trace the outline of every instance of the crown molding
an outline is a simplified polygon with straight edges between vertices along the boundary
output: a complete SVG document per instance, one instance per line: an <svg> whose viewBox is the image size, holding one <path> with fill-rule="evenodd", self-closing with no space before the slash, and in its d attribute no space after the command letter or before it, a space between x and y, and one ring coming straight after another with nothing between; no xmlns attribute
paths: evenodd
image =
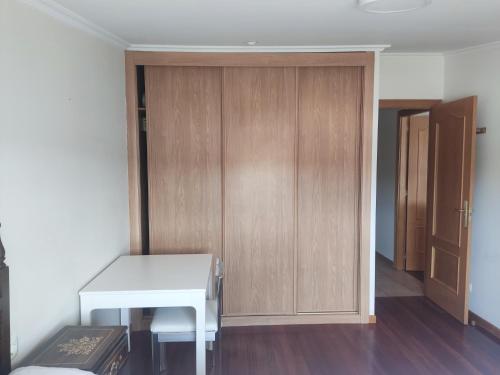
<svg viewBox="0 0 500 375"><path fill-rule="evenodd" d="M470 53L477 51L499 48L500 48L500 41L496 41L494 42L486 43L455 50L452 50L444 52L445 57L446 56L451 56Z"/></svg>
<svg viewBox="0 0 500 375"><path fill-rule="evenodd" d="M386 48L390 47L390 45L330 45L308 46L260 46L214 45L210 46L194 45L158 45L136 44L132 44L126 49L130 51L157 52L363 52L380 52Z"/></svg>
<svg viewBox="0 0 500 375"><path fill-rule="evenodd" d="M441 52L384 52L383 51L382 56L395 57L443 57L444 54Z"/></svg>
<svg viewBox="0 0 500 375"><path fill-rule="evenodd" d="M16 0L38 10L62 22L67 25L75 28L97 37L105 41L121 48L126 49L129 45L129 43L116 35L110 32L72 11L64 7L55 1L53 0Z"/></svg>

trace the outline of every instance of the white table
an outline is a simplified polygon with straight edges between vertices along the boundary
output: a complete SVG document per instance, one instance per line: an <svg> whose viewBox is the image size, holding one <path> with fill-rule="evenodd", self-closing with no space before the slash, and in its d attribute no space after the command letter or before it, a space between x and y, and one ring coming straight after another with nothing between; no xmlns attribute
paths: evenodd
<svg viewBox="0 0 500 375"><path fill-rule="evenodd" d="M130 322L129 308L145 308L190 306L196 310L196 375L204 375L206 370L205 359L205 319L206 293L211 271L212 254L187 254L180 255L121 256L98 275L79 292L80 300L81 325L91 325L91 311L98 309L109 309L116 308L121 309L121 324L129 326Z"/></svg>

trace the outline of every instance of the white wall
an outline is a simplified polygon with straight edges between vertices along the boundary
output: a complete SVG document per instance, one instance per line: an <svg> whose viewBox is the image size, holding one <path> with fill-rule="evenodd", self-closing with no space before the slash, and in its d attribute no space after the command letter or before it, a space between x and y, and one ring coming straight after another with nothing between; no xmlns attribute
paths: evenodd
<svg viewBox="0 0 500 375"><path fill-rule="evenodd" d="M19 353L13 362L18 363L32 348L64 325L79 323L78 290L112 260L128 250L128 200L124 67L124 51L76 29L67 26L15 0L1 0L0 19L1 56L0 64L0 210L1 232L11 273L11 320L12 338L18 338Z"/></svg>
<svg viewBox="0 0 500 375"><path fill-rule="evenodd" d="M477 152L473 222L471 272L472 291L470 295L470 310L500 328L500 237L499 233L500 213L500 169L498 165L500 158L500 43L481 48L473 49L445 56L445 100L451 100L472 95L478 95L478 126L487 126L487 133L477 137Z"/></svg>
<svg viewBox="0 0 500 375"><path fill-rule="evenodd" d="M398 110L388 109L384 109L379 112L378 131L378 147L377 170L376 233L376 251L380 253L390 260L394 260L395 222L395 197L397 154L397 134Z"/></svg>
<svg viewBox="0 0 500 375"><path fill-rule="evenodd" d="M403 54L382 53L380 64L380 99L442 99L443 95L444 79L444 58L442 54L417 54L413 53Z"/></svg>

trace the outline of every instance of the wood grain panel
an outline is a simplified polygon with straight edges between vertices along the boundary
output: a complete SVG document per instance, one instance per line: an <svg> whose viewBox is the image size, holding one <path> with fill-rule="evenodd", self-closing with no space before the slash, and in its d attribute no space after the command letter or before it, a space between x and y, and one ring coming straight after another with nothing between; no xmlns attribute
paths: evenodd
<svg viewBox="0 0 500 375"><path fill-rule="evenodd" d="M435 141L435 180L434 201L435 206L433 222L433 235L439 239L447 242L459 248L462 233L461 222L462 215L456 210L462 207L462 192L464 165L464 155L465 151L464 144L466 125L464 116L451 116L444 122L437 123L435 127L436 134Z"/></svg>
<svg viewBox="0 0 500 375"><path fill-rule="evenodd" d="M358 307L359 247L359 210L361 169L360 164L360 146L362 75L362 69L353 67L326 67L322 68L300 68L298 84L298 113L299 135L298 164L298 255L297 308L299 312L323 312L356 311Z"/></svg>
<svg viewBox="0 0 500 375"><path fill-rule="evenodd" d="M406 270L413 271L423 271L425 267L425 233L426 219L428 158L429 116L410 116L409 137L408 170L407 224L406 255Z"/></svg>
<svg viewBox="0 0 500 375"><path fill-rule="evenodd" d="M221 192L221 68L161 67L147 67L146 69L146 86L148 122L147 136L148 140L149 208L150 230L150 250L151 254L172 253L211 253L219 256L221 252L222 231Z"/></svg>
<svg viewBox="0 0 500 375"><path fill-rule="evenodd" d="M370 306L370 275L371 271L370 260L371 227L372 199L372 161L373 159L372 150L374 94L378 88L374 84L374 64L370 63L362 68L361 100L360 119L361 123L360 142L360 191L359 248L360 252L359 257L359 312L362 319L362 323L368 323Z"/></svg>
<svg viewBox="0 0 500 375"><path fill-rule="evenodd" d="M248 315L293 314L293 291L295 168L295 68L224 68L224 117L225 147L224 162L225 174L224 221L226 276L224 295L224 315Z"/></svg>
<svg viewBox="0 0 500 375"><path fill-rule="evenodd" d="M460 258L457 256L437 247L432 247L431 272L430 278L449 288L454 293L458 293L459 272Z"/></svg>
<svg viewBox="0 0 500 375"><path fill-rule="evenodd" d="M351 259L345 257L346 253L342 253L339 259L337 259L335 268L334 277L327 278L323 278L322 273L324 269L319 270L320 274L318 275L314 284L315 286L339 284L333 283L338 280L343 285L347 284L351 285L350 290L351 298L347 297L349 293L341 286L333 290L327 290L327 297L323 300L336 300L336 306L327 306L324 310L320 308L316 308L315 311L320 310L326 314L301 314L293 316L289 315L294 313L298 310L294 308L294 283L297 283L297 289L299 289L300 280L294 280L294 274L297 275L303 271L301 269L297 269L297 265L299 260L299 253L293 251L294 246L293 239L294 236L293 229L298 227L297 218L294 214L296 213L297 205L293 206L294 202L297 202L297 186L294 185L298 182L298 176L292 174L292 181L291 186L292 194L291 198L292 204L292 208L290 212L284 208L279 213L274 209L267 211L273 211L275 217L278 221L282 220L282 223L276 223L269 220L269 222L265 220L269 214L266 210L261 210L258 218L254 220L260 227L256 225L255 228L260 229L267 225L266 224L270 223L267 227L271 226L271 231L273 231L281 225L283 232L287 232L286 228L289 224L288 219L291 220L291 233L292 241L291 250L292 254L291 259L291 266L289 265L289 261L286 255L285 247L288 247L287 242L288 240L280 238L278 247L274 246L273 251L277 252L274 258L283 260L280 251L285 255L285 259L284 264L280 263L277 264L278 268L277 269L275 264L266 268L267 264L264 264L270 260L268 259L260 260L260 263L256 262L252 265L257 265L266 269L260 273L266 275L267 280L260 280L258 275L253 275L251 270L244 270L244 272L248 272L248 274L252 276L251 282L244 285L251 287L253 291L249 293L241 293L238 291L241 285L235 286L234 294L236 298L245 299L253 298L251 304L251 308L247 309L245 306L241 311L247 310L251 312L242 312L244 313L237 312L234 314L230 313L228 318L233 319L235 323L241 321L238 319L249 319L256 318L251 322L256 324L260 321L273 322L272 320L268 320L268 317L263 317L259 320L259 316L250 316L253 315L258 315L275 314L277 324L283 324L286 322L290 321L298 323L328 322L332 322L347 316L355 321L368 322L368 296L369 274L369 234L370 220L369 216L370 206L371 172L371 133L372 131L371 126L373 114L372 112L373 100L373 67L374 53L351 53L343 54L336 53L314 54L300 54L296 53L290 54L246 54L207 54L185 53L169 53L127 52L127 59L128 65L135 68L136 65L149 65L152 70L154 65L159 69L197 69L206 70L208 66L217 67L229 66L236 67L241 67L241 69L247 69L252 66L257 67L260 69L267 69L272 66L273 69L284 70L289 70L294 72L293 77L300 70L310 68L295 68L298 67L304 67L311 66L318 67L312 69L327 70L331 69L325 67L339 67L332 70L338 69L349 72L351 72L347 74L351 74L353 70L357 73L355 78L358 84L355 90L356 92L356 96L355 100L357 100L356 111L357 117L355 126L354 126L357 139L354 148L358 148L356 155L357 159L356 168L351 168L349 161L350 155L346 156L346 163L342 164L342 166L346 171L350 171L354 174L357 174L357 184L352 191L347 192L347 194L351 194L356 196L355 202L356 200L357 209L355 213L357 217L355 225L345 224L346 229L348 227L351 232L355 232L352 238L347 239L336 239L332 242L346 243L350 242L356 242L356 252ZM164 213L159 215L159 218L162 214L164 219L167 224L166 229L160 225L156 228L161 230L165 233L170 232L174 234L166 234L165 238L174 242L174 250L169 250L159 249L158 252L162 252L166 251L170 252L191 251L203 251L195 244L190 243L184 248L181 242L175 239L183 236L178 236L179 232L179 228L183 228L188 231L191 223L187 224L188 220L181 219L177 221L176 215L182 216L182 210L178 210L176 206L184 206L183 210L188 206L181 200L191 193L195 197L198 193L195 187L198 182L191 180L192 184L184 184L183 180L188 176L192 176L192 167L186 168L184 172L180 170L183 168L169 165L175 159L176 155L175 151L172 151L171 148L175 149L177 146L179 150L184 150L188 155L192 152L196 153L198 151L193 151L199 146L196 146L192 151L189 139L193 136L186 136L185 138L176 136L177 143L171 141L164 133L159 136L164 138L164 140L153 140L154 136L149 135L148 143L155 142L158 144L157 146L164 155L166 160L165 165L157 165L158 171L165 170L169 170L166 175L158 177L158 180L166 187L170 186L170 184L184 186L178 189L171 189L175 194L179 193L181 198L178 202L173 200L180 197L170 198L165 198L166 194L158 194L158 199L163 199L170 202L168 206L167 214ZM171 104L170 108L166 110L163 110L163 113L159 113L158 119L163 119L162 122L169 115L174 117L174 123L179 118L183 116L187 123L192 124L196 119L208 119L205 123L211 123L210 116L207 117L206 114L198 116L182 115L182 113L189 113L197 111L188 108L193 103L189 103L184 105L175 104ZM340 108L346 105L340 101L338 97L342 97L346 97L345 92L338 94L337 98L335 97L324 98L322 104L326 108L325 112L329 114L333 113L339 117L343 117L344 119L352 114L349 105L345 112ZM136 191L134 190L137 183L137 176L133 173L130 178L129 184L134 196L131 196L131 202L134 203L131 207L131 216L135 217L134 222L131 221L131 245L135 242L139 243L138 239L140 235L138 230L136 230L137 224L137 216L140 211L136 206L138 206L133 201L137 195ZM174 98L177 96L189 97L194 92L198 92L199 91L194 89L190 91L191 94L187 93L190 85L195 85L187 77L182 78L176 81L185 81L179 84L179 87L172 89L169 91L164 88L164 97L168 97L169 102L180 100ZM297 93L295 89L295 82L294 87L289 91L293 92L293 103L295 106L293 112L295 112L292 117L295 122L293 125L295 139L292 140L292 151L295 143L295 156L292 152L292 170L295 159L294 156L298 158L298 137L295 137L297 129L295 126L297 126L295 116L298 116L296 109L296 103L301 99L296 97ZM281 182L284 186L288 183L286 182L288 174L283 171L282 179L276 176L276 171L280 169L276 166L273 176L269 177L269 182L263 181L268 185L267 192L277 190L276 186ZM273 147L269 146L269 152L274 152L278 153L284 149L289 149L283 146L280 142L287 143L282 139L287 138L278 136L279 141L273 138L275 133L270 129L266 129L267 133L271 135L264 139L269 142L274 142ZM130 155L129 162L131 165L130 167L133 172L137 169L137 157L133 156L136 154L136 143L134 140L134 135L133 133L129 140L129 151ZM210 98L202 97L207 93L202 90L202 94L199 96L195 96L195 100L185 100L185 102L199 102L200 97L204 98L200 107L205 107L197 110L202 111L210 112L207 107L212 107L213 102L211 101L215 98ZM200 222L194 221L194 225L192 225L194 237L198 236L203 237L203 233L206 233L205 228L211 224L203 225L202 220L198 221ZM249 238L255 242L259 242L259 238L262 237L260 241L263 242L267 241L267 233L264 236L265 230L252 232L247 238ZM339 138L344 137L346 142L337 141L337 145L339 144L353 152L352 145L350 141L349 134L340 134ZM226 309L230 304L231 297L227 295L228 290L227 286L230 282L231 276L226 274L226 295L225 297ZM273 159L274 158L269 159L269 165L275 163L281 167L286 164L285 160L289 157L287 153L280 162ZM150 124L149 125L151 129L151 123L155 120L151 116L152 112L151 107L153 105L151 98L148 102L148 116ZM223 194L219 193L219 211L221 206L227 205L228 199L223 198ZM219 105L214 106L219 108L219 127L220 125L220 117L224 111L225 104L221 104L219 99ZM127 80L128 86L133 87L133 82L129 82L132 75L128 73L133 71L130 68L127 72ZM129 128L135 126L136 122L133 116L129 116ZM230 151L230 146L224 151L226 145L227 137L223 135L224 145L222 148L222 153ZM230 249L227 245L227 240L230 235L226 233L222 237L226 242L226 247L227 252L226 254L230 252ZM219 174L219 182L222 177L222 188L229 186L224 181L224 176ZM234 180L241 185L240 176L236 174L234 174ZM265 103L261 106L270 105L268 106L274 105L273 98ZM261 203L257 202L263 206L267 206L267 198L263 197ZM245 164L247 166L258 162L258 157ZM235 257L233 260L234 264L241 262L243 264L244 260ZM252 170L258 178L262 176L266 176L266 173L256 173L256 170ZM338 191L347 191L342 183L337 188ZM257 153L261 151L267 151L267 148L261 148L256 146L255 148ZM280 189L284 191L282 194L286 196L291 192L287 189ZM333 185L343 177L337 176L333 178L334 182ZM274 118L278 116L276 108L272 108ZM170 77L168 84L170 87L172 82L176 82L174 78ZM240 235L237 233L236 235L232 234L234 241L241 241L236 237ZM247 137L245 142L253 143L252 137ZM263 297L267 294L269 294L268 288L271 290L270 294L277 298L269 297ZM258 102L257 98L250 98L246 101ZM242 145L239 149L244 150L245 145L243 140L240 141ZM172 128L177 131L183 127L177 125ZM348 215L343 215L348 222L352 219ZM246 223L250 222L246 216L242 215L244 218L239 220L246 220ZM161 147L161 143L166 141L167 147ZM201 173L202 177L200 177L199 181L206 179L203 173ZM219 234L224 229L219 220L220 229ZM339 104L339 108L335 109L330 108L335 106L335 103ZM248 227L252 228L252 224L246 227L245 223L244 229L248 231ZM181 164L181 159L177 159L174 163ZM315 91L315 87L311 87L309 91L313 92ZM209 203L206 204L207 209L213 206ZM317 270L311 267L313 275ZM232 150L237 155L240 150ZM322 227L330 230L327 224ZM330 266L334 261L328 259ZM129 101L132 103L137 98L133 98ZM151 208L150 213L150 217L152 212L156 208ZM278 242L275 238L271 238L271 242L275 241ZM253 306L258 306L256 310L252 310ZM240 189L239 194L240 194L246 190ZM282 283L284 285L278 286L274 284ZM261 85L254 82L252 82L252 85ZM151 160L151 146L149 152L150 153L149 157ZM347 280L352 277L352 283ZM321 317L321 318L314 319L317 315ZM163 66L171 66L171 68L161 67ZM259 306L263 300L263 307ZM216 251L207 250L216 254ZM299 297L295 296L296 303ZM128 91L127 96L132 96ZM291 284L288 277L292 278ZM324 197L328 195L328 193L324 193ZM222 212L226 212L223 206ZM171 180L177 181L173 184ZM283 200L281 194L279 199ZM251 199L258 200L252 196ZM333 299L328 297L334 295ZM219 158L221 157L220 150L219 152ZM288 294L291 288L291 295ZM129 90L131 94L134 90ZM250 110L255 111L255 107ZM166 164L169 168L164 168ZM338 198L338 202L343 199ZM320 263L320 259L315 261ZM349 183L344 181L345 185ZM226 68L230 70L234 68ZM179 112L179 116L175 114ZM256 113L255 117L259 117ZM289 130L281 130L285 132ZM258 138L258 134L254 136ZM338 164L336 160L334 164ZM181 178L177 178L180 174ZM328 175L325 177L329 177L332 175ZM275 206L279 206L277 202ZM229 218L225 215L225 219ZM155 229L151 228L151 232ZM205 241L197 241L201 243ZM152 248L152 252L156 251ZM169 137L171 132L170 131L168 135ZM321 164L324 161L320 160ZM339 164L343 162L340 160ZM343 202L347 205L349 203ZM203 207L201 211L205 210ZM217 230L211 232L215 233ZM240 276L235 274L238 278ZM195 67L201 67L199 68L193 68ZM285 69L284 67L290 67ZM188 133L190 130L186 130ZM198 141L192 141L196 143ZM185 171L191 171L188 173ZM279 181L276 184L275 181ZM152 206L155 203L151 203ZM359 250L361 247L361 253ZM347 299L349 302L345 302ZM332 312L332 314L328 314L328 313ZM152 94L149 93L148 96ZM246 170L251 170L250 168ZM233 172L229 170L230 173ZM246 234L244 231L242 233ZM330 316L332 317L330 321Z"/></svg>
<svg viewBox="0 0 500 375"><path fill-rule="evenodd" d="M294 53L296 52L266 53L259 52L227 53L207 52L203 53L191 52L159 52L137 51L126 51L126 56L137 65L182 66L195 66L206 67L210 66L229 67L285 67L308 66L373 66L374 60L374 52L347 52L325 53Z"/></svg>
<svg viewBox="0 0 500 375"><path fill-rule="evenodd" d="M397 270L405 270L406 239L407 227L407 186L408 164L408 145L409 125L410 117L402 115L399 111L398 116L399 123L398 130L398 159L396 189L396 202L395 215L396 219L395 226L395 244L396 244L394 260L394 265Z"/></svg>
<svg viewBox="0 0 500 375"><path fill-rule="evenodd" d="M469 268L471 245L471 226L470 219L473 206L474 173L475 159L476 129L477 97L469 97L449 103L444 103L434 107L431 111L429 135L429 177L428 188L425 290L425 295L463 323L468 324L469 276Z"/></svg>
<svg viewBox="0 0 500 375"><path fill-rule="evenodd" d="M441 100L431 99L379 99L379 109L390 109L413 110L420 110L418 109L428 110L434 106L442 102Z"/></svg>
<svg viewBox="0 0 500 375"><path fill-rule="evenodd" d="M313 314L308 313L293 315L259 315L237 316L224 316L222 319L222 326L225 327L248 326L261 326L284 325L337 324L357 324L364 323L360 314L351 312L343 312L339 313Z"/></svg>

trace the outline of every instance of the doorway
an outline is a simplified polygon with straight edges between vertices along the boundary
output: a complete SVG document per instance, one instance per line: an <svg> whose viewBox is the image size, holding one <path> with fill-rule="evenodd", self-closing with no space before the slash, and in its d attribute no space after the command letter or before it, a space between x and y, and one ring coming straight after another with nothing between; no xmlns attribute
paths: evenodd
<svg viewBox="0 0 500 375"><path fill-rule="evenodd" d="M398 127L396 177L395 227L396 233L394 256L394 263L397 269L405 271L424 281L427 198L428 155L429 137L429 111L418 113L412 110L403 110L398 112Z"/></svg>
<svg viewBox="0 0 500 375"><path fill-rule="evenodd" d="M424 296L424 284L426 224L427 177L429 130L429 109L440 101L415 101L381 101L379 121L377 175L376 283L376 297Z"/></svg>
<svg viewBox="0 0 500 375"><path fill-rule="evenodd" d="M392 255L379 239L391 232L391 228L383 227L388 224L378 214L384 211L383 203L377 210L377 251L393 257L392 262L396 271L408 273L413 268L418 269L424 262L424 296L464 324L468 324L469 313L469 266L471 254L472 223L476 138L476 133L483 134L476 126L477 108L477 96L471 96L444 103L429 103L413 109L414 101L390 101L380 108L398 109L396 125L398 129L407 127L407 133L398 130L395 142L397 151L395 157L398 162L386 167L390 172L397 165L395 184L393 227L394 238ZM379 167L384 160L384 152L392 153L394 148L382 143L390 138L381 133L385 129L384 121L379 122ZM383 168L379 168L377 199L379 204L384 202L380 195L388 195L388 187ZM430 111L430 120L426 121L414 115ZM394 279L386 283L390 285L398 281ZM406 164L406 171L400 171ZM428 125L428 135L424 127ZM426 202L425 208L420 202ZM378 289L382 284L379 279Z"/></svg>

